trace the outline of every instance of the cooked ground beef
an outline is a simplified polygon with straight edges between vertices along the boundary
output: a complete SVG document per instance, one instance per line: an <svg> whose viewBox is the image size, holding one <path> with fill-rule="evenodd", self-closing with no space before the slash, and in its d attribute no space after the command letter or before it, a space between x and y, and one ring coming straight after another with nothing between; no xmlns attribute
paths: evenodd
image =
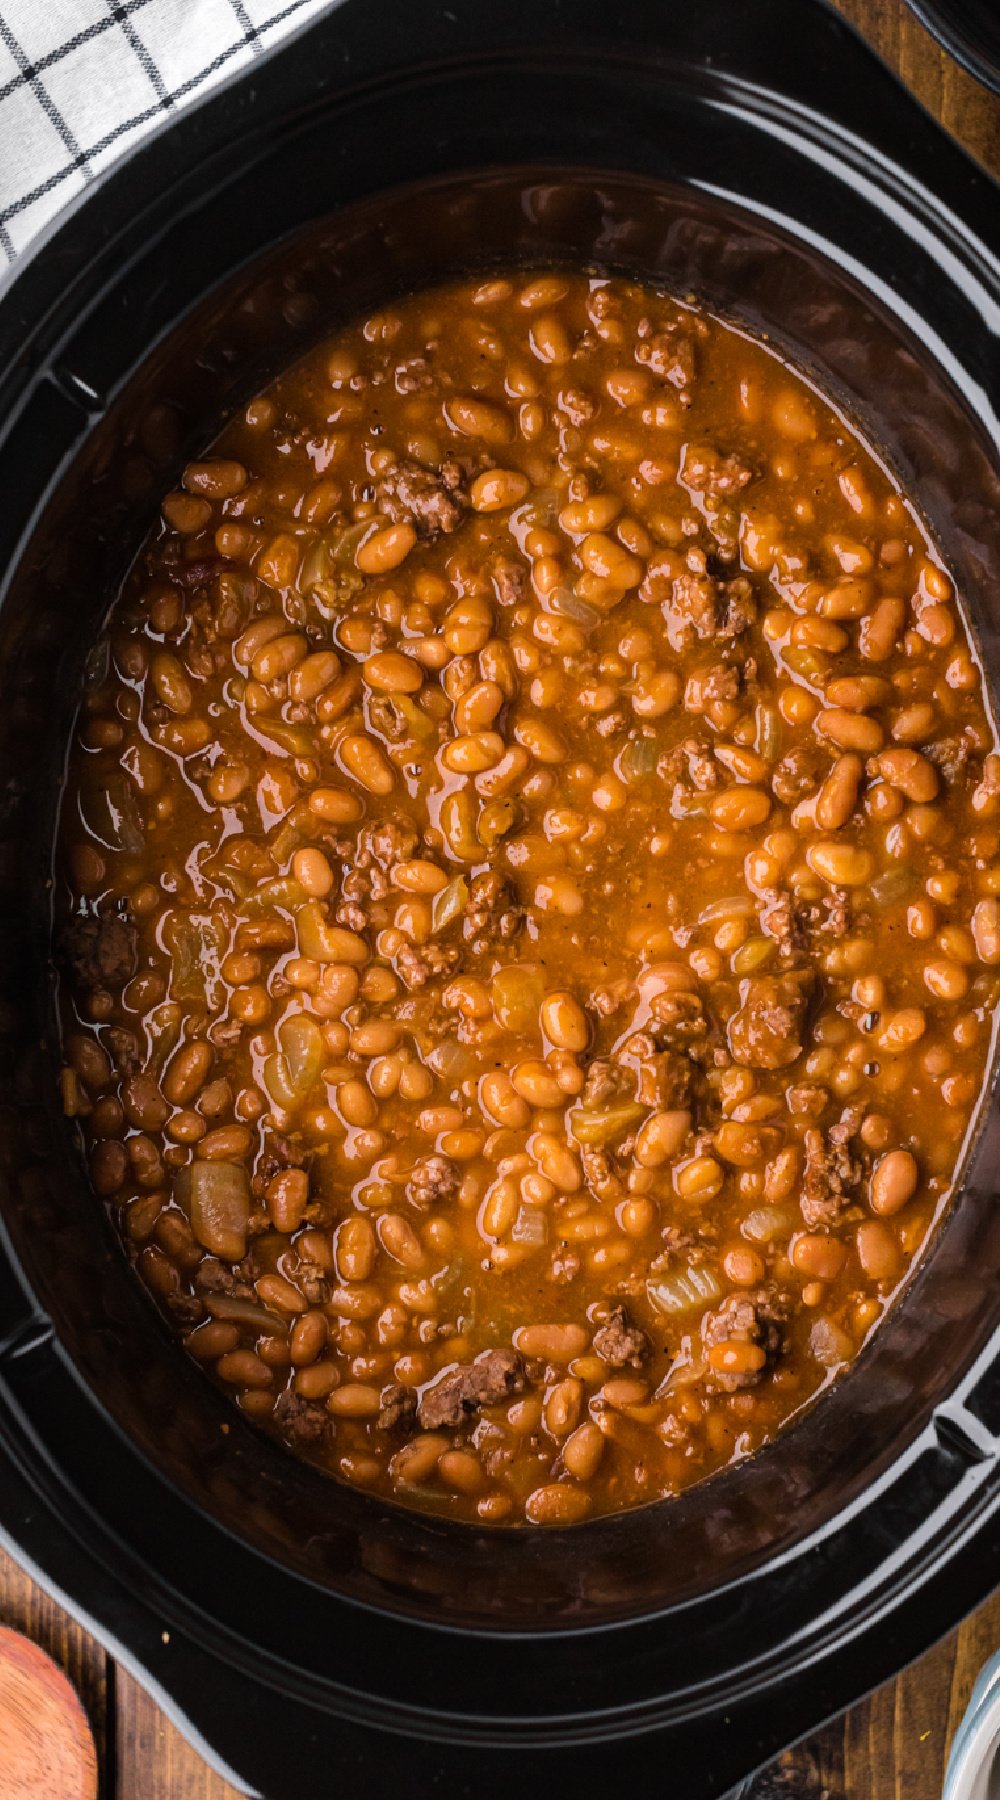
<svg viewBox="0 0 1000 1800"><path fill-rule="evenodd" d="M95 990L111 985L121 987L134 975L136 969L138 936L135 924L127 917L117 914L108 914L97 917L80 918L72 921L62 932L60 942L62 958L77 981L84 989Z"/></svg>
<svg viewBox="0 0 1000 1800"><path fill-rule="evenodd" d="M452 1199L458 1192L461 1182L461 1178L457 1165L443 1154L433 1153L414 1164L407 1187L407 1196L412 1204L422 1210L426 1210L438 1202Z"/></svg>
<svg viewBox="0 0 1000 1800"><path fill-rule="evenodd" d="M604 1325L594 1334L593 1349L602 1360L612 1368L639 1368L651 1353L652 1346L649 1335L631 1322L624 1306L619 1305L612 1308Z"/></svg>
<svg viewBox="0 0 1000 1800"><path fill-rule="evenodd" d="M456 946L430 944L416 945L405 942L398 949L394 958L394 968L409 990L419 990L429 982L451 972L460 960L460 952Z"/></svg>
<svg viewBox="0 0 1000 1800"><path fill-rule="evenodd" d="M509 941L515 936L523 921L523 911L517 903L511 883L494 870L487 870L473 878L469 886L469 897L464 910L463 937L477 956L492 945Z"/></svg>
<svg viewBox="0 0 1000 1800"><path fill-rule="evenodd" d="M770 1290L729 1294L716 1312L707 1312L702 1321L702 1340L706 1351L720 1344L734 1342L758 1345L765 1353L766 1361L760 1369L735 1372L712 1370L706 1378L706 1385L729 1393L758 1385L768 1368L782 1352L784 1340L781 1325L787 1311Z"/></svg>
<svg viewBox="0 0 1000 1800"><path fill-rule="evenodd" d="M706 493L714 498L739 493L753 478L754 470L735 455L725 455L713 447L688 443L685 449L681 464L679 479L690 491Z"/></svg>
<svg viewBox="0 0 1000 1800"><path fill-rule="evenodd" d="M741 1006L730 1019L728 1029L729 1044L736 1061L746 1066L762 1069L780 1069L792 1063L802 1052L802 1036L808 1002L813 983L812 970L796 970L780 975L744 979L740 985Z"/></svg>
<svg viewBox="0 0 1000 1800"><path fill-rule="evenodd" d="M830 1128L826 1135L814 1128L805 1132L804 1143L806 1160L800 1206L804 1221L811 1228L830 1226L838 1220L845 1208L857 1198L862 1172L861 1162L850 1154L849 1143L859 1125L861 1116L856 1109L847 1109L839 1122Z"/></svg>
<svg viewBox="0 0 1000 1800"><path fill-rule="evenodd" d="M416 1423L417 1415L417 1397L415 1392L394 1383L384 1388L381 1398L381 1406L376 1422L379 1429L388 1431L398 1429L411 1430Z"/></svg>
<svg viewBox="0 0 1000 1800"><path fill-rule="evenodd" d="M463 471L457 463L450 460L443 463L438 471L425 468L417 462L404 460L382 477L378 489L380 509L394 522L410 521L421 538L432 540L441 535L455 532L463 520L468 503L463 484Z"/></svg>
<svg viewBox="0 0 1000 1800"><path fill-rule="evenodd" d="M631 1072L616 1060L606 1057L596 1057L588 1065L580 1103L586 1107L599 1107L622 1097L634 1098L635 1080Z"/></svg>
<svg viewBox="0 0 1000 1800"><path fill-rule="evenodd" d="M327 1439L331 1432L332 1420L321 1404L304 1399L292 1389L287 1389L279 1395L275 1404L273 1416L275 1423L296 1443L302 1445L316 1445Z"/></svg>
<svg viewBox="0 0 1000 1800"><path fill-rule="evenodd" d="M485 1351L471 1363L459 1365L445 1372L421 1390L416 1413L421 1427L428 1430L461 1424L470 1414L521 1393L525 1384L524 1360L515 1351L501 1348Z"/></svg>
<svg viewBox="0 0 1000 1800"><path fill-rule="evenodd" d="M637 344L636 360L650 369L652 373L679 389L686 389L695 377L696 357L694 342L686 335L676 331L662 331Z"/></svg>

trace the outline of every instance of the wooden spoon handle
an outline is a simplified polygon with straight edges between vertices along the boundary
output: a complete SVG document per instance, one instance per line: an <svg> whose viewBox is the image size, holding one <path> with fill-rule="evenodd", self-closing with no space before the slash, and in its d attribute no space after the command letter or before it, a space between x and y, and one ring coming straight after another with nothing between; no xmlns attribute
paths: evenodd
<svg viewBox="0 0 1000 1800"><path fill-rule="evenodd" d="M96 1751L86 1714L69 1679L39 1646L11 1629L0 1627L0 1792L5 1800L96 1800L98 1776Z"/></svg>

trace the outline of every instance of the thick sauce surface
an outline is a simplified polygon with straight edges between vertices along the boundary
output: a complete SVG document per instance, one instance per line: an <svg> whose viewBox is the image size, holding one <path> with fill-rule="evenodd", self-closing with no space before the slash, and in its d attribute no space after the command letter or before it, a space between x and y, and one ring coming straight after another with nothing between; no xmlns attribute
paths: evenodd
<svg viewBox="0 0 1000 1800"><path fill-rule="evenodd" d="M130 1255L187 1344L245 1412L332 1473L419 1507L486 1522L558 1524L672 1493L758 1446L853 1358L918 1253L949 1190L987 1066L1000 960L1000 763L955 593L905 500L847 427L792 371L720 322L632 284L556 274L461 285L415 297L345 330L256 399L170 496L94 656L71 758L62 829L57 956L64 972L65 1109L83 1128L95 1189L117 1212Z"/></svg>

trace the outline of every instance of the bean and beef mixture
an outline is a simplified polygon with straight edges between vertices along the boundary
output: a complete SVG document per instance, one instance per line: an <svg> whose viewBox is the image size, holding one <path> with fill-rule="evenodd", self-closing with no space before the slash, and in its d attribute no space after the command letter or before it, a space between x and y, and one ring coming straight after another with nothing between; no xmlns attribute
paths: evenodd
<svg viewBox="0 0 1000 1800"><path fill-rule="evenodd" d="M170 495L91 659L63 806L56 945L64 998L64 1110L82 1129L96 1193L113 1207L135 1266L195 1355L252 1418L346 1481L423 1508L483 1522L561 1524L669 1494L754 1450L853 1359L918 1254L948 1194L984 1081L1000 977L1000 760L955 591L905 498L840 417L772 354L700 309L624 280L544 272L425 292L350 326L252 402Z"/></svg>

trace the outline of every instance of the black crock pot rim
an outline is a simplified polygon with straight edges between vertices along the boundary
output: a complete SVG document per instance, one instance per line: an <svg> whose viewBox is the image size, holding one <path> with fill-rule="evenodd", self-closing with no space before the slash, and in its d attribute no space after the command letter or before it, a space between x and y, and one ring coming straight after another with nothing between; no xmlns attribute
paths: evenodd
<svg viewBox="0 0 1000 1800"><path fill-rule="evenodd" d="M197 118L218 108L223 108L242 84L241 81L219 94L210 97L199 110L199 115L189 115L187 120L183 118L160 135L154 144L147 147L137 153L136 162L146 154L146 149L152 150L163 145L164 138L171 137L189 121L193 124ZM949 180L953 178L956 184L956 201L959 187L961 187L966 205L971 203L970 197L974 194L977 181L985 183L985 187L979 191L983 199L991 186L986 177L978 176L975 180L969 181L971 165L966 163L959 153L954 152L954 147L949 147L954 155L950 164ZM97 197L97 192L104 193L113 183L120 182L122 177L128 174L131 167L131 163L123 168L119 167L112 171L101 181L99 190L91 190L85 198L79 211L80 216L88 212L88 200ZM303 41L311 39L315 33L337 26L337 15L310 22L305 26L298 40L298 46L302 45ZM149 1659L137 1663L135 1657L130 1654L125 1658L140 1672L159 1680L155 1673L155 1651L151 1648L148 1652ZM934 1626L935 1630L943 1629L945 1624L952 1620L954 1594L951 1607L945 1597ZM60 222L48 241L50 245L56 240L60 239L73 225L78 214L74 213L73 217ZM101 1624L98 1616L93 1622L99 1626L99 1633L113 1650L121 1642ZM13 288L9 289L0 306L0 321L12 293L17 291L17 283ZM292 56L297 46L293 44L280 52L277 60ZM939 155L943 155L944 143L939 132L934 128L938 141L935 149ZM188 1730L191 1726L190 1715L178 1709L174 1716L180 1716L184 1721ZM261 87L266 90L268 71L266 67L258 76ZM201 152L192 146L189 160L193 168ZM945 1571L939 1568L935 1586L940 1587ZM841 21L837 20L837 27L846 39L848 35ZM967 247L969 241L965 234L959 231L959 239ZM30 1540L33 1532L26 1527L24 1534L25 1540ZM532 10L536 16L544 11L543 7L535 6ZM130 1597L130 1605L135 1609L137 1605L134 1595ZM223 114L220 110L216 115L221 125L223 118ZM347 9L356 15L358 10L357 6ZM944 171L940 169L936 172L944 179ZM37 261L28 266L38 269ZM994 1569L991 1573L1000 1573L1000 1569ZM97 1592L94 1599L99 1601L100 1596ZM118 193L124 193L124 189L118 188ZM44 1563L40 1569L44 1575ZM911 112L915 110L910 102ZM958 156L958 161L954 161L954 156ZM911 1604L914 1596L909 1596ZM165 1688L161 1687L160 1692L164 1692ZM897 100L902 99L897 93ZM984 225L986 221L984 213Z"/></svg>

